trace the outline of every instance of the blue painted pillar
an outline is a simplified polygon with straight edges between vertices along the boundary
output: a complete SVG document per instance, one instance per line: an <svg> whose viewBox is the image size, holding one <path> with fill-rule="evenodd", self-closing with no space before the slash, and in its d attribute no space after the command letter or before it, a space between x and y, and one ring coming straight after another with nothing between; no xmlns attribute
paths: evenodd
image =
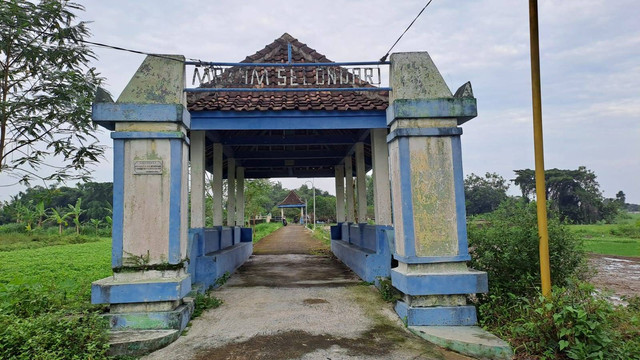
<svg viewBox="0 0 640 360"><path fill-rule="evenodd" d="M466 262L469 258L467 239L460 136L463 130L457 126L476 116L476 102L469 83L465 84L453 96L427 52L411 53L399 53L391 55L390 84L392 89L387 117L390 132L388 137L395 245L394 257L399 265L391 271L392 285L406 295L396 305L396 312L411 325L472 325L476 323L475 308L466 304L466 294L487 291L487 274L467 269Z"/></svg>
<svg viewBox="0 0 640 360"><path fill-rule="evenodd" d="M130 81L116 102L99 103L93 104L93 121L111 130L111 136L114 141L114 181L112 258L113 276L92 283L92 303L109 303L111 314L138 312L160 312L177 311L184 314L181 300L191 289L191 279L186 270L188 259L187 249L188 219L188 179L189 139L187 135L190 124L190 116L186 108L186 99L183 91L185 82L184 56L167 56L163 58L147 57Z"/></svg>

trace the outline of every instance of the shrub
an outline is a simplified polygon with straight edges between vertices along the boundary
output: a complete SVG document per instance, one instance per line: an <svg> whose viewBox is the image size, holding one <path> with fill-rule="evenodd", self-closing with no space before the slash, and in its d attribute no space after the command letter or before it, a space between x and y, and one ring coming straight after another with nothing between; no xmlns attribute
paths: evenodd
<svg viewBox="0 0 640 360"><path fill-rule="evenodd" d="M553 287L552 297L548 299L541 296L531 299L514 295L501 298L493 296L478 309L483 314L481 324L505 338L514 346L517 358L576 359L640 359L640 311L631 307L615 307L601 297L593 295L594 290L592 285L580 282L566 287Z"/></svg>
<svg viewBox="0 0 640 360"><path fill-rule="evenodd" d="M540 283L539 244L535 203L505 202L494 212L485 216L485 221L479 224L470 221L468 229L469 242L472 259L470 263L471 267L488 273L490 292L498 295L511 293L517 296L531 296L536 294ZM585 266L584 254L581 241L553 214L548 222L551 274L552 283L561 286L566 285L567 280L584 274Z"/></svg>
<svg viewBox="0 0 640 360"><path fill-rule="evenodd" d="M24 318L12 315L0 315L0 358L7 359L107 359L106 352L108 348L108 334L106 330L108 322L97 314L89 313L72 315L61 313L47 313L36 317Z"/></svg>

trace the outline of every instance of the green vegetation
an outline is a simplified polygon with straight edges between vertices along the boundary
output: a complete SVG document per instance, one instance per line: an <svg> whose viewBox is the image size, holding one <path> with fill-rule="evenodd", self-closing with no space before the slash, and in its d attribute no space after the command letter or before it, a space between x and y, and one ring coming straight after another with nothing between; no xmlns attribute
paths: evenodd
<svg viewBox="0 0 640 360"><path fill-rule="evenodd" d="M479 323L485 328L510 342L518 359L542 358L550 359L640 359L640 298L628 299L629 307L614 306L582 279L585 263L580 239L552 213L549 223L550 247L553 293L549 299L539 296L540 290L537 227L534 204L506 202L495 212L485 215L483 221L470 221L468 226L469 240L472 256L471 267L487 272L490 280L490 294L473 298L478 308Z"/></svg>
<svg viewBox="0 0 640 360"><path fill-rule="evenodd" d="M317 225L315 230L312 231L312 236L317 239L321 241L325 245L329 247L331 246L331 240L330 227L328 226Z"/></svg>
<svg viewBox="0 0 640 360"><path fill-rule="evenodd" d="M0 252L0 359L95 359L106 358L108 325L98 314L102 308L90 305L90 282L111 275L110 257L111 239L101 238L87 243L44 247Z"/></svg>
<svg viewBox="0 0 640 360"><path fill-rule="evenodd" d="M281 222L273 222L269 223L263 223L255 225L254 229L253 242L256 243L266 236L277 230L283 226Z"/></svg>
<svg viewBox="0 0 640 360"><path fill-rule="evenodd" d="M198 292L194 300L194 311L192 315L192 320L202 315L203 312L210 309L217 308L223 304L223 301L211 295L211 291L207 290L204 294Z"/></svg>
<svg viewBox="0 0 640 360"><path fill-rule="evenodd" d="M569 227L579 238L583 239L585 250L589 252L609 255L630 256L640 257L640 214L631 214L623 213L616 219L615 224L570 225Z"/></svg>

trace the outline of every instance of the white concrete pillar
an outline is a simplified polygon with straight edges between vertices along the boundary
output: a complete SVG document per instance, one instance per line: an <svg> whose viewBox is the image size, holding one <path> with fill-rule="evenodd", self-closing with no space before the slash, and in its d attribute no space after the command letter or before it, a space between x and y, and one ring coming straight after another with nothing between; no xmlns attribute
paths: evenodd
<svg viewBox="0 0 640 360"><path fill-rule="evenodd" d="M236 195L235 186L236 188L235 177L236 167L234 158L228 158L227 173L227 184L228 182L227 191L227 226L235 226L235 200Z"/></svg>
<svg viewBox="0 0 640 360"><path fill-rule="evenodd" d="M223 158L223 151L222 144L216 142L213 146L213 178L212 182L213 202L213 226L222 226L223 224Z"/></svg>
<svg viewBox="0 0 640 360"><path fill-rule="evenodd" d="M301 223L307 224L307 220L304 213L304 208L301 207L300 209L301 213Z"/></svg>
<svg viewBox="0 0 640 360"><path fill-rule="evenodd" d="M375 214L375 222L379 225L392 225L392 219L389 172L389 158L388 145L386 140L387 134L387 129L371 129L371 139L373 167L374 204Z"/></svg>
<svg viewBox="0 0 640 360"><path fill-rule="evenodd" d="M354 197L354 188L352 162L352 156L347 156L344 161L345 165L346 193L346 222L355 222L355 218Z"/></svg>
<svg viewBox="0 0 640 360"><path fill-rule="evenodd" d="M245 223L244 222L245 202L244 195L244 167L237 167L236 174L236 226L244 227Z"/></svg>
<svg viewBox="0 0 640 360"><path fill-rule="evenodd" d="M281 212L281 220L284 219L284 208L280 208Z"/></svg>
<svg viewBox="0 0 640 360"><path fill-rule="evenodd" d="M190 136L191 145L190 148L191 182L191 228L205 228L205 131L191 131Z"/></svg>
<svg viewBox="0 0 640 360"><path fill-rule="evenodd" d="M345 194L344 165L338 165L335 167L336 201L336 223L345 222Z"/></svg>
<svg viewBox="0 0 640 360"><path fill-rule="evenodd" d="M365 169L364 148L364 142L358 142L355 147L356 163L356 179L357 191L358 213L358 223L367 223L367 214L366 187L366 173Z"/></svg>

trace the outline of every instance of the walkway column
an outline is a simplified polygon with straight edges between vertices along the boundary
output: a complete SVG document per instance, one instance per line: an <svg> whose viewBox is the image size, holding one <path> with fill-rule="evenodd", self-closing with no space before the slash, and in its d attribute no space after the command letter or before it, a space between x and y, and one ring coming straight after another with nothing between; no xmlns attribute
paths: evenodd
<svg viewBox="0 0 640 360"><path fill-rule="evenodd" d="M189 313L187 305L182 304L182 300L191 289L191 277L185 270L187 265L188 203L188 170L189 140L186 135L190 125L190 115L186 109L184 90L185 81L184 56L167 56L160 57L147 56L116 102L96 103L93 107L93 121L111 130L114 141L114 177L112 259L113 276L92 283L91 301L95 304L110 304L110 320L112 324L126 324L127 328L148 329L164 322L173 324L181 330L187 322ZM197 134L199 150L194 155L197 171L196 182L203 183L202 137ZM128 317L132 312L138 312L136 316Z"/></svg>
<svg viewBox="0 0 640 360"><path fill-rule="evenodd" d="M191 228L205 228L205 131L191 131L190 135L191 145L190 151L191 179Z"/></svg>
<svg viewBox="0 0 640 360"><path fill-rule="evenodd" d="M355 144L356 170L357 191L358 209L358 223L367 223L367 210L366 187L366 173L365 169L364 148L364 142L359 142Z"/></svg>
<svg viewBox="0 0 640 360"><path fill-rule="evenodd" d="M213 226L223 226L223 152L223 148L221 143L214 143L213 146L212 162L213 176L212 182L213 202Z"/></svg>
<svg viewBox="0 0 640 360"><path fill-rule="evenodd" d="M374 199L375 223L378 225L392 225L391 201L390 192L388 148L386 141L387 133L387 128L383 129L371 129L371 143L372 151Z"/></svg>
<svg viewBox="0 0 640 360"><path fill-rule="evenodd" d="M345 222L345 196L344 165L336 165L335 168L335 175L336 197L336 222L339 223Z"/></svg>
<svg viewBox="0 0 640 360"><path fill-rule="evenodd" d="M244 167L237 167L236 174L236 216L235 220L236 222L236 226L245 227L244 218L245 207L244 190Z"/></svg>
<svg viewBox="0 0 640 360"><path fill-rule="evenodd" d="M235 159L233 158L228 158L227 173L227 184L228 182L227 191L227 226L235 227L235 207L236 203L235 196L236 198L235 184L235 172L236 174Z"/></svg>
<svg viewBox="0 0 640 360"><path fill-rule="evenodd" d="M453 96L427 52L391 54L390 83L392 89L387 117L391 132L388 137L391 171L395 241L395 257L399 265L391 271L392 285L405 294L402 300L397 302L395 310L410 325L472 325L476 323L475 307L466 305L466 294L487 292L487 274L467 269L466 261L470 259L468 252L460 138L462 130L458 125L476 116L476 102L469 83L462 86Z"/></svg>
<svg viewBox="0 0 640 360"><path fill-rule="evenodd" d="M352 156L347 156L344 160L345 165L346 193L346 221L350 223L355 223L355 218L354 197L353 177L352 160Z"/></svg>

